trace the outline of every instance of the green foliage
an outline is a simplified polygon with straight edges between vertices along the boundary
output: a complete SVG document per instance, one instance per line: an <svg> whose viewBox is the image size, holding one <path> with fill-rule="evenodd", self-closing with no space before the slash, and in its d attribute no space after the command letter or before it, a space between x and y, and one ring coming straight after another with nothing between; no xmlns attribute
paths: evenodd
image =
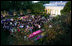
<svg viewBox="0 0 72 46"><path fill-rule="evenodd" d="M40 1L39 3L46 4L44 3L49 3L49 1Z"/></svg>
<svg viewBox="0 0 72 46"><path fill-rule="evenodd" d="M27 7L28 6L32 4L32 2L30 1L1 1L1 10L15 10L13 9L17 10L22 9L26 9Z"/></svg>
<svg viewBox="0 0 72 46"><path fill-rule="evenodd" d="M64 11L69 12L70 12L71 8L71 2L69 0L68 4L67 2L64 8Z"/></svg>
<svg viewBox="0 0 72 46"><path fill-rule="evenodd" d="M35 13L37 14L40 13L38 14L43 13L44 9L44 8L43 4L37 3L31 5L31 9L32 13Z"/></svg>
<svg viewBox="0 0 72 46"><path fill-rule="evenodd" d="M49 16L50 15L45 13L43 14L45 18L48 18Z"/></svg>
<svg viewBox="0 0 72 46"><path fill-rule="evenodd" d="M1 10L6 10L10 8L8 7L12 7L12 6L9 1L1 1Z"/></svg>
<svg viewBox="0 0 72 46"><path fill-rule="evenodd" d="M8 10L8 11L12 10L16 10L17 11L21 9L22 11L23 9L25 13L27 10L27 9L31 9L32 13L37 13L35 14L39 13L43 14L44 8L43 4L45 3L49 3L49 1L41 1L38 3L32 4L32 1L1 1L1 10Z"/></svg>
<svg viewBox="0 0 72 46"><path fill-rule="evenodd" d="M65 6L63 10L61 10L61 14L63 15L67 15L65 14L70 13L71 9L71 1L68 1Z"/></svg>

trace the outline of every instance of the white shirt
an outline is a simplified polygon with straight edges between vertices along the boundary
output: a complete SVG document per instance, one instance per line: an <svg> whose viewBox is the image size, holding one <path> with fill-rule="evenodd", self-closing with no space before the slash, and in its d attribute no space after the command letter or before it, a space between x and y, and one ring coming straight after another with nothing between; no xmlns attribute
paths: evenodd
<svg viewBox="0 0 72 46"><path fill-rule="evenodd" d="M27 29L29 27L27 24Z"/></svg>
<svg viewBox="0 0 72 46"><path fill-rule="evenodd" d="M13 29L10 30L13 32Z"/></svg>
<svg viewBox="0 0 72 46"><path fill-rule="evenodd" d="M38 24L38 28L41 28L40 24L39 26Z"/></svg>
<svg viewBox="0 0 72 46"><path fill-rule="evenodd" d="M23 28L23 26L20 26L20 28Z"/></svg>
<svg viewBox="0 0 72 46"><path fill-rule="evenodd" d="M12 24L12 22L9 23Z"/></svg>
<svg viewBox="0 0 72 46"><path fill-rule="evenodd" d="M34 18L34 15L32 15L32 18Z"/></svg>
<svg viewBox="0 0 72 46"><path fill-rule="evenodd" d="M13 21L13 19L10 20Z"/></svg>
<svg viewBox="0 0 72 46"><path fill-rule="evenodd" d="M52 25L49 25L49 28L52 28Z"/></svg>

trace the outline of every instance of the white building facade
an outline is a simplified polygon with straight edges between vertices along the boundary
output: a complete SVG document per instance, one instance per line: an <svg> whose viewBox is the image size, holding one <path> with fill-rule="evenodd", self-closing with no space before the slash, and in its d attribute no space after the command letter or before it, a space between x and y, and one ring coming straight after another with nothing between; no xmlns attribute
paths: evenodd
<svg viewBox="0 0 72 46"><path fill-rule="evenodd" d="M60 11L62 10L67 2L68 1L50 1L50 3L48 4L44 4L45 8L47 11L48 14L49 12L51 16L61 15Z"/></svg>

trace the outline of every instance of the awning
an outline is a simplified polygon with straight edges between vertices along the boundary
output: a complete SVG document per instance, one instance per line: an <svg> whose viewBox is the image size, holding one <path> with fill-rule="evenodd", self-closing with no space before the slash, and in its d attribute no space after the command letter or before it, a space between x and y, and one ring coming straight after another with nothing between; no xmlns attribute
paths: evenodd
<svg viewBox="0 0 72 46"><path fill-rule="evenodd" d="M30 37L28 38L32 38L41 33L43 32L41 30L37 30L39 31L34 32L28 36Z"/></svg>

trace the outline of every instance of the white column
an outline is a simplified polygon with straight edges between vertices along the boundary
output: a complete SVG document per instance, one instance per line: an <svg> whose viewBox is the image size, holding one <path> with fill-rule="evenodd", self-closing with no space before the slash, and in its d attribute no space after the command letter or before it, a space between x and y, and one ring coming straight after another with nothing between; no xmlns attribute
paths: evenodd
<svg viewBox="0 0 72 46"><path fill-rule="evenodd" d="M56 16L57 14L57 9L56 11Z"/></svg>
<svg viewBox="0 0 72 46"><path fill-rule="evenodd" d="M47 15L48 13L48 8L47 10Z"/></svg>
<svg viewBox="0 0 72 46"><path fill-rule="evenodd" d="M51 16L52 14L52 8L51 10Z"/></svg>

